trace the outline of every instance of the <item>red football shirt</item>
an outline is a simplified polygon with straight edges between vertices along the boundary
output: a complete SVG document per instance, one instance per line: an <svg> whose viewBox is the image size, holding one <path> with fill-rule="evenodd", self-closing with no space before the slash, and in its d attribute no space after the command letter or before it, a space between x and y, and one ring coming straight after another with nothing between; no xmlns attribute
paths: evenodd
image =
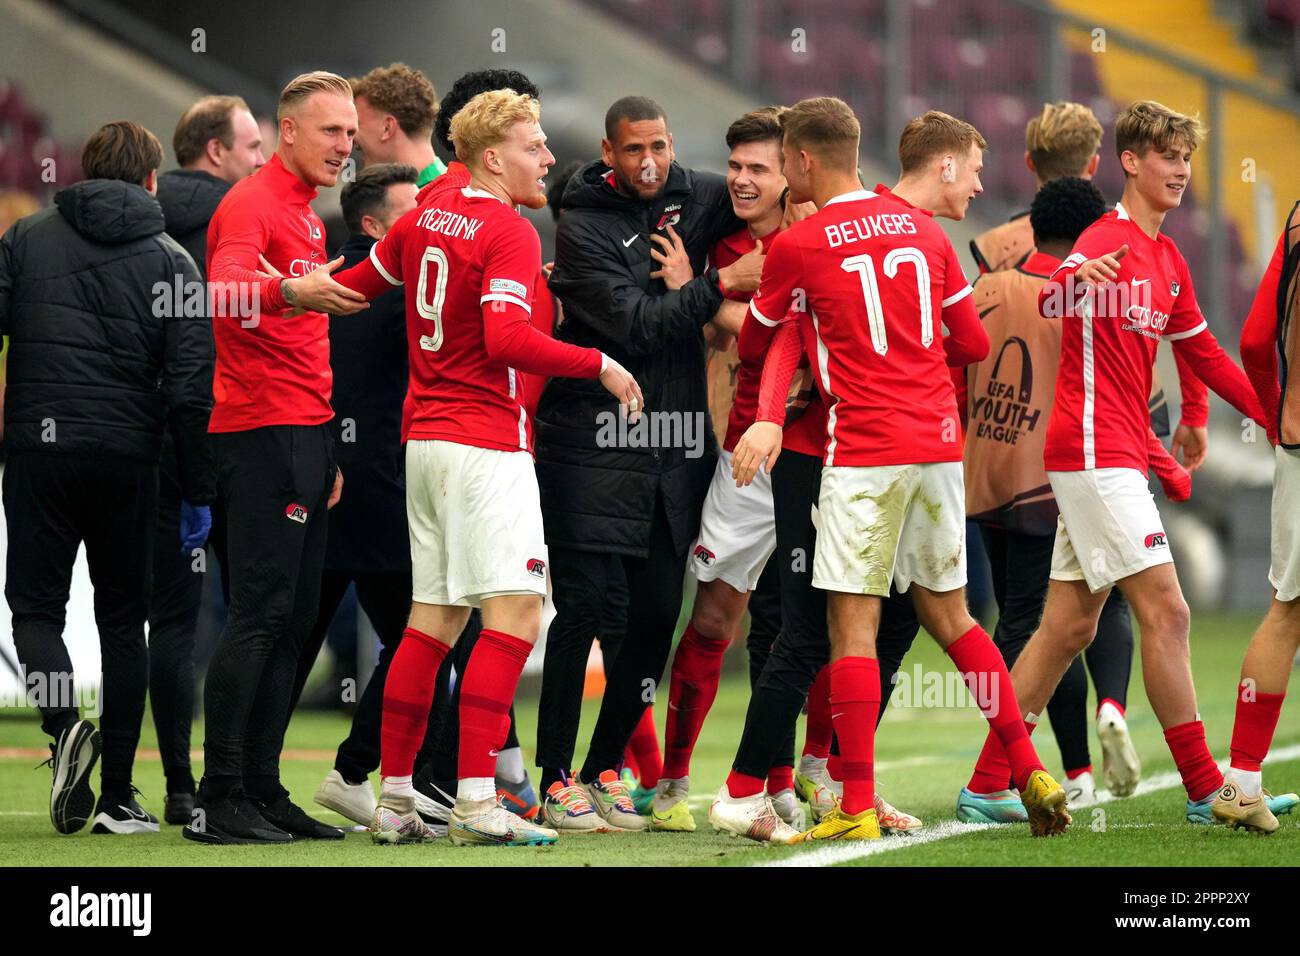
<svg viewBox="0 0 1300 956"><path fill-rule="evenodd" d="M1243 365L1261 404L1266 421L1269 439L1275 444L1279 441L1279 413L1282 390L1278 344L1278 292L1285 270L1287 231L1284 230L1255 295L1250 312L1242 328L1240 347Z"/></svg>
<svg viewBox="0 0 1300 956"><path fill-rule="evenodd" d="M1128 467L1148 472L1147 438L1152 369L1160 339L1187 339L1207 331L1186 262L1173 241L1162 233L1153 240L1118 206L1086 229L1039 295L1040 313L1050 317L1062 317L1062 343L1055 400L1049 423L1044 459L1048 471L1068 471L1112 467ZM1114 252L1126 243L1129 248L1116 281L1099 290L1096 298L1073 306L1066 302L1070 287L1066 280L1086 261Z"/></svg>
<svg viewBox="0 0 1300 956"><path fill-rule="evenodd" d="M739 339L746 335L745 327L751 325L748 315L738 339L738 354L740 362L736 375L736 389L729 415L723 447L728 452L733 451L744 432L754 422L758 404L758 394L762 371L761 350L756 364L753 360L754 351L739 347ZM745 226L719 241L710 252L710 265L719 269L730 265L755 248L757 241ZM750 302L753 293L733 290L724 294L731 301ZM778 229L761 238L765 248L769 248L773 238L782 230ZM758 325L760 336L764 327ZM748 334L755 334L753 329Z"/></svg>
<svg viewBox="0 0 1300 956"><path fill-rule="evenodd" d="M446 440L485 448L510 451L531 450L531 428L519 372L509 363L544 376L597 377L604 359L598 350L579 348L553 340L529 325L536 282L541 272L540 242L534 227L513 208L490 193L468 187L430 191L421 205L404 215L371 250L370 259L337 276L339 282L372 296L376 281L406 285L411 415L407 439Z"/></svg>
<svg viewBox="0 0 1300 956"><path fill-rule="evenodd" d="M260 272L259 254L286 277L304 276L327 262L324 225L309 205L317 191L284 167L276 155L255 173L235 184L224 196L208 226L207 271L212 294L216 362L213 387L214 404L209 427L210 432L233 432L274 425L315 425L331 420L332 371L329 360L328 316L315 311L288 317L278 279ZM228 288L238 293L222 294Z"/></svg>
<svg viewBox="0 0 1300 956"><path fill-rule="evenodd" d="M815 214L795 224L775 239L766 259L760 287L750 306L756 318L773 326L791 311L796 314L815 378L828 406L825 455L827 466L869 466L962 460L962 439L952 381L946 363L942 324L946 311L972 293L950 241L930 215L882 189L878 192L859 190L833 198ZM973 329L953 328L953 335L983 334L975 320Z"/></svg>

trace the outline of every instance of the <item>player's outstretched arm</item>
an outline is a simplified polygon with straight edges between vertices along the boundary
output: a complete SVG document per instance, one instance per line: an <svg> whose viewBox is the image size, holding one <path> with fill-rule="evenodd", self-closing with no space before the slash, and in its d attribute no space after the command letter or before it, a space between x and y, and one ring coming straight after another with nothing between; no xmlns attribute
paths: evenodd
<svg viewBox="0 0 1300 956"><path fill-rule="evenodd" d="M321 312L336 315L349 315L368 307L368 301L365 295L336 281L330 273L342 265L344 258L340 256L303 277L281 279L281 294L287 306L305 311Z"/></svg>
<svg viewBox="0 0 1300 956"><path fill-rule="evenodd" d="M1180 457L1187 470L1192 473L1202 466L1207 456L1209 439L1208 426L1208 388L1195 373L1185 353L1175 348L1174 352L1181 395L1180 420L1174 432L1171 451L1175 461Z"/></svg>
<svg viewBox="0 0 1300 956"><path fill-rule="evenodd" d="M1284 238L1280 238L1274 254L1257 291L1249 314L1243 326L1240 345L1243 367L1261 404L1270 441L1275 445L1278 440L1278 411L1280 403L1280 385L1277 344L1277 298L1285 252Z"/></svg>
<svg viewBox="0 0 1300 956"><path fill-rule="evenodd" d="M1184 358L1198 377L1211 389L1244 415L1267 428L1260 402L1244 372L1234 363L1207 327L1196 334L1187 337L1174 339L1173 345L1177 353L1181 352Z"/></svg>
<svg viewBox="0 0 1300 956"><path fill-rule="evenodd" d="M949 334L944 336L943 343L947 365L951 367L962 367L987 358L990 342L971 295L967 295L942 310L942 321Z"/></svg>
<svg viewBox="0 0 1300 956"><path fill-rule="evenodd" d="M1128 244L1121 244L1111 252L1098 253L1109 236L1099 232L1095 235L1084 234L1072 253L1063 261L1044 284L1039 294L1039 313L1046 318L1060 318L1074 314L1078 304L1079 287L1094 288L1101 283L1116 281L1122 268L1121 261L1128 253Z"/></svg>
<svg viewBox="0 0 1300 956"><path fill-rule="evenodd" d="M280 311L287 307L282 292L282 275L265 269L262 254L269 239L269 231L263 222L256 217L246 213L242 206L237 206L227 214L217 246L209 253L208 283L213 284L237 283L240 288L256 289L261 309L265 311Z"/></svg>
<svg viewBox="0 0 1300 956"><path fill-rule="evenodd" d="M370 257L337 274L333 278L338 285L357 293L369 301L401 284L400 280L396 282L383 274Z"/></svg>
<svg viewBox="0 0 1300 956"><path fill-rule="evenodd" d="M1190 471L1182 466L1165 447L1153 430L1149 429L1147 439L1150 468L1156 475L1166 496L1172 501L1179 502L1188 500L1191 494L1192 480Z"/></svg>
<svg viewBox="0 0 1300 956"><path fill-rule="evenodd" d="M750 484L763 462L767 462L766 472L770 473L780 453L785 412L785 401L803 352L797 321L787 320L778 327L765 358L760 384L759 403L755 423L748 428L733 452L733 476L739 488Z"/></svg>

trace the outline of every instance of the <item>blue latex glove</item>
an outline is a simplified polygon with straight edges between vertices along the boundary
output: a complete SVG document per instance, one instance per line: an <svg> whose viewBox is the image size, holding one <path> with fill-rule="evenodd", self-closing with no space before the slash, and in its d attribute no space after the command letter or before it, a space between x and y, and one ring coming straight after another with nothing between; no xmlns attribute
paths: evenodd
<svg viewBox="0 0 1300 956"><path fill-rule="evenodd" d="M212 525L211 512L208 506L194 505L182 500L180 528L181 548L182 553L189 554L196 548L202 548L207 539Z"/></svg>

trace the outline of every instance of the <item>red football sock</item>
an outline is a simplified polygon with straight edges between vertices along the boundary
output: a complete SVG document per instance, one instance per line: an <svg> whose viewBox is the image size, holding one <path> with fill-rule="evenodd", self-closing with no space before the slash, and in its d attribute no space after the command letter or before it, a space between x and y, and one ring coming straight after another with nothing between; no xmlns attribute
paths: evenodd
<svg viewBox="0 0 1300 956"><path fill-rule="evenodd" d="M985 742L978 757L972 776L968 782L967 789L973 793L982 794L994 793L1006 789L1011 778L1011 769L1003 747L997 735L990 729L987 734Z"/></svg>
<svg viewBox="0 0 1300 956"><path fill-rule="evenodd" d="M829 756L833 733L829 695L829 664L819 671L808 693L806 730L803 754L812 757L825 759Z"/></svg>
<svg viewBox="0 0 1300 956"><path fill-rule="evenodd" d="M774 796L784 790L793 790L793 766L782 766L769 769L767 779L767 793Z"/></svg>
<svg viewBox="0 0 1300 956"><path fill-rule="evenodd" d="M1221 787L1223 778L1208 748L1203 723L1198 720L1168 728L1164 734L1190 800L1196 802L1204 799Z"/></svg>
<svg viewBox="0 0 1300 956"><path fill-rule="evenodd" d="M1279 718L1285 694L1270 694L1253 692L1252 699L1248 699L1247 691L1250 686L1243 683L1239 688L1235 719L1230 750L1232 768L1245 771L1258 772L1269 749Z"/></svg>
<svg viewBox="0 0 1300 956"><path fill-rule="evenodd" d="M1033 771L1045 769L1037 756L1024 723L1009 672L990 636L977 624L948 647L947 653L963 677L1003 748L1016 788L1022 791Z"/></svg>
<svg viewBox="0 0 1300 956"><path fill-rule="evenodd" d="M764 783L762 779L741 773L733 768L726 781L726 785L729 795L734 798L752 797L763 792Z"/></svg>
<svg viewBox="0 0 1300 956"><path fill-rule="evenodd" d="M628 749L635 759L634 771L638 776L641 786L648 789L656 786L662 774L663 765L660 755L659 742L654 721L653 705L647 706L633 732Z"/></svg>
<svg viewBox="0 0 1300 956"><path fill-rule="evenodd" d="M424 740L438 671L450 648L443 641L408 626L392 660L384 685L381 722L381 776L402 777L412 775L415 757Z"/></svg>
<svg viewBox="0 0 1300 956"><path fill-rule="evenodd" d="M713 640L700 636L689 623L676 649L672 665L669 695L669 709L666 722L665 741L666 749L661 776L674 779L688 776L691 755L705 718L716 696L719 683L723 656L729 642Z"/></svg>
<svg viewBox="0 0 1300 956"><path fill-rule="evenodd" d="M833 728L840 745L844 788L841 803L842 812L850 816L874 807L874 736L880 701L879 665L875 659L863 657L843 657L830 664L830 691Z"/></svg>
<svg viewBox="0 0 1300 956"><path fill-rule="evenodd" d="M967 785L967 789L974 793L984 794L997 792L1007 789L1008 785L1015 786L1011 767L1004 748L996 733L990 729L971 778ZM1038 724L1025 721L1024 726L1027 734L1031 735Z"/></svg>
<svg viewBox="0 0 1300 956"><path fill-rule="evenodd" d="M839 753L832 753L827 758L827 763L826 767L828 775L836 782L842 782L843 778L843 770L841 764L841 759Z"/></svg>
<svg viewBox="0 0 1300 956"><path fill-rule="evenodd" d="M1075 769L1066 769L1066 778L1072 780L1077 778L1085 774L1090 774L1092 771L1092 765L1088 765L1084 767Z"/></svg>
<svg viewBox="0 0 1300 956"><path fill-rule="evenodd" d="M460 726L458 761L458 778L490 778L495 775L496 753L506 739L509 723L509 711L521 672L532 648L532 644L508 634L484 628L470 655L461 679L459 712Z"/></svg>

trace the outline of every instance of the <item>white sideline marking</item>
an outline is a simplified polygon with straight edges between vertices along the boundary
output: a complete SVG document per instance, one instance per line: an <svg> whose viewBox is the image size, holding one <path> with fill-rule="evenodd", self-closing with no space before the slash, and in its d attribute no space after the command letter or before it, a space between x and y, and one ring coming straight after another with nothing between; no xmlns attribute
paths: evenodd
<svg viewBox="0 0 1300 956"><path fill-rule="evenodd" d="M998 824L972 824L953 821L946 821L932 828L927 827L918 833L906 836L891 836L877 841L827 846L779 860L764 862L755 865L767 867L819 867L836 865L895 850L899 850L1002 825ZM1159 774L1141 781L1132 796L1138 796L1181 785L1181 776L1175 771ZM1265 764L1300 758L1300 743L1273 749ZM1084 813L1094 805L1106 803L1119 799L1106 791L1099 791L1097 803L1080 809ZM1227 770L1229 761L1219 761L1220 770Z"/></svg>
<svg viewBox="0 0 1300 956"><path fill-rule="evenodd" d="M817 867L834 865L906 847L914 846L998 826L1000 824L978 824L946 821L936 826L925 828L913 835L884 838L878 841L863 843L831 845L779 860L756 864L767 867Z"/></svg>

